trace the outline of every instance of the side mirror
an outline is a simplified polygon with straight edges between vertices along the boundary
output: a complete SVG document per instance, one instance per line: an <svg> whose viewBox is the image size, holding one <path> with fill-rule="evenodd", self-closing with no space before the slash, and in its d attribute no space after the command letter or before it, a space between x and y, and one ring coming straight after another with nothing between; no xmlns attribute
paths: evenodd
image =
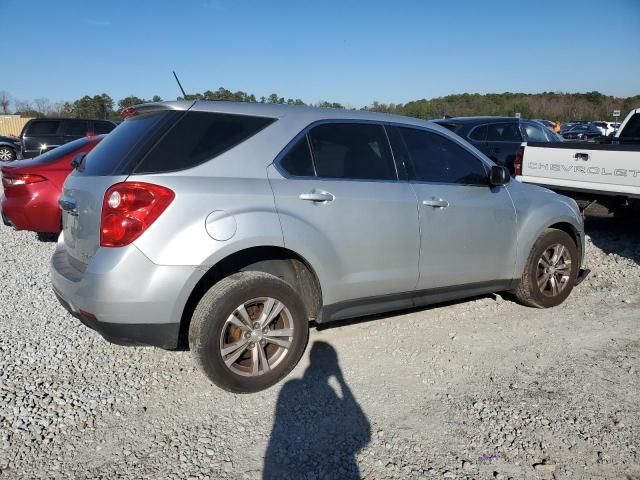
<svg viewBox="0 0 640 480"><path fill-rule="evenodd" d="M87 154L86 152L81 152L76 155L73 159L71 163L71 167L76 170L81 171L84 169L83 166L83 162Z"/></svg>
<svg viewBox="0 0 640 480"><path fill-rule="evenodd" d="M506 185L510 180L511 176L509 171L505 166L495 165L491 167L489 178L489 182L491 186L499 186Z"/></svg>

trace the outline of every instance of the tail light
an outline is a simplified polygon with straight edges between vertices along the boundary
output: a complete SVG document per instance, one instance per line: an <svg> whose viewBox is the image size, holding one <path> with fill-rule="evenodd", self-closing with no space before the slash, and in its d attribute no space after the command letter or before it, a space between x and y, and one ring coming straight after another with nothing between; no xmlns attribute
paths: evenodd
<svg viewBox="0 0 640 480"><path fill-rule="evenodd" d="M121 247L130 244L149 228L154 222L166 209L175 197L174 191L162 186L140 182L124 182L111 186L105 193L102 207L101 222L100 245L104 247Z"/></svg>
<svg viewBox="0 0 640 480"><path fill-rule="evenodd" d="M20 174L2 173L2 183L5 188L11 186L32 184L48 180L44 177L39 175L31 174Z"/></svg>
<svg viewBox="0 0 640 480"><path fill-rule="evenodd" d="M524 153L524 147L521 147L517 150L514 162L514 172L516 176L521 176L522 174L522 169Z"/></svg>

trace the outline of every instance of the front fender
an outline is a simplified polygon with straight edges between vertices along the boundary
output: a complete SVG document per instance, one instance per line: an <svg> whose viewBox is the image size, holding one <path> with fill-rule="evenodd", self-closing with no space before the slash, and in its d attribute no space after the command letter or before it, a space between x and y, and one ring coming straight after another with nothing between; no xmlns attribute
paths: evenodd
<svg viewBox="0 0 640 480"><path fill-rule="evenodd" d="M516 210L518 226L517 239L516 278L522 277L527 259L536 241L546 229L558 224L564 224L569 225L575 234L580 254L580 267L583 261L585 249L584 234L584 225L578 207L572 199L555 193L543 188L520 184L518 188L510 190Z"/></svg>

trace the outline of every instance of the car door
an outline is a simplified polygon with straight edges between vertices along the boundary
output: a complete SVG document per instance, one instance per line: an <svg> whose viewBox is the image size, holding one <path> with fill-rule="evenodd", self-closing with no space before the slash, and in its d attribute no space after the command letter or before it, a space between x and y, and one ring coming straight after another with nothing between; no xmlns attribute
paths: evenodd
<svg viewBox="0 0 640 480"><path fill-rule="evenodd" d="M488 170L486 164L462 144L438 132L397 126L388 128L395 156L406 165L409 181L418 198L421 239L418 290L428 290L448 287L504 285L514 276L516 253L516 222L515 209L506 187L491 187L488 183Z"/></svg>
<svg viewBox="0 0 640 480"><path fill-rule="evenodd" d="M283 233L285 246L303 255L315 268L322 283L323 303L327 305L350 300L375 297L414 290L418 276L419 239L417 201L414 191L406 181L398 181L397 171L383 126L370 123L332 122L315 126L291 143L268 170Z"/></svg>
<svg viewBox="0 0 640 480"><path fill-rule="evenodd" d="M487 125L487 135L488 153L483 152L492 160L498 164L507 167L513 175L514 171L514 162L517 151L523 141L523 138L517 121L508 121L506 122L500 122L492 123Z"/></svg>

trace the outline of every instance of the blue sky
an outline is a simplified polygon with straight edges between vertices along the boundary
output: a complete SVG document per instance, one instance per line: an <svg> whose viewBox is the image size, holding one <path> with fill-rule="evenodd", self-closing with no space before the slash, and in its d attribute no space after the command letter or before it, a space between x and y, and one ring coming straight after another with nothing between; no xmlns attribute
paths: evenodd
<svg viewBox="0 0 640 480"><path fill-rule="evenodd" d="M155 94L173 100L179 93L170 71L176 69L188 93L223 87L267 96L272 92L310 102L330 99L356 108L376 101L397 103L458 93L569 91L580 92L596 90L619 97L640 94L640 0L537 0L522 2L513 0L353 1L318 0L314 1L184 0L180 1L118 0L95 2L75 0L0 0L4 31L0 39L5 64L13 73L1 76L0 90L8 91L14 99L27 100L44 97L52 101L69 100L105 92L117 100L130 94L148 98Z"/></svg>

